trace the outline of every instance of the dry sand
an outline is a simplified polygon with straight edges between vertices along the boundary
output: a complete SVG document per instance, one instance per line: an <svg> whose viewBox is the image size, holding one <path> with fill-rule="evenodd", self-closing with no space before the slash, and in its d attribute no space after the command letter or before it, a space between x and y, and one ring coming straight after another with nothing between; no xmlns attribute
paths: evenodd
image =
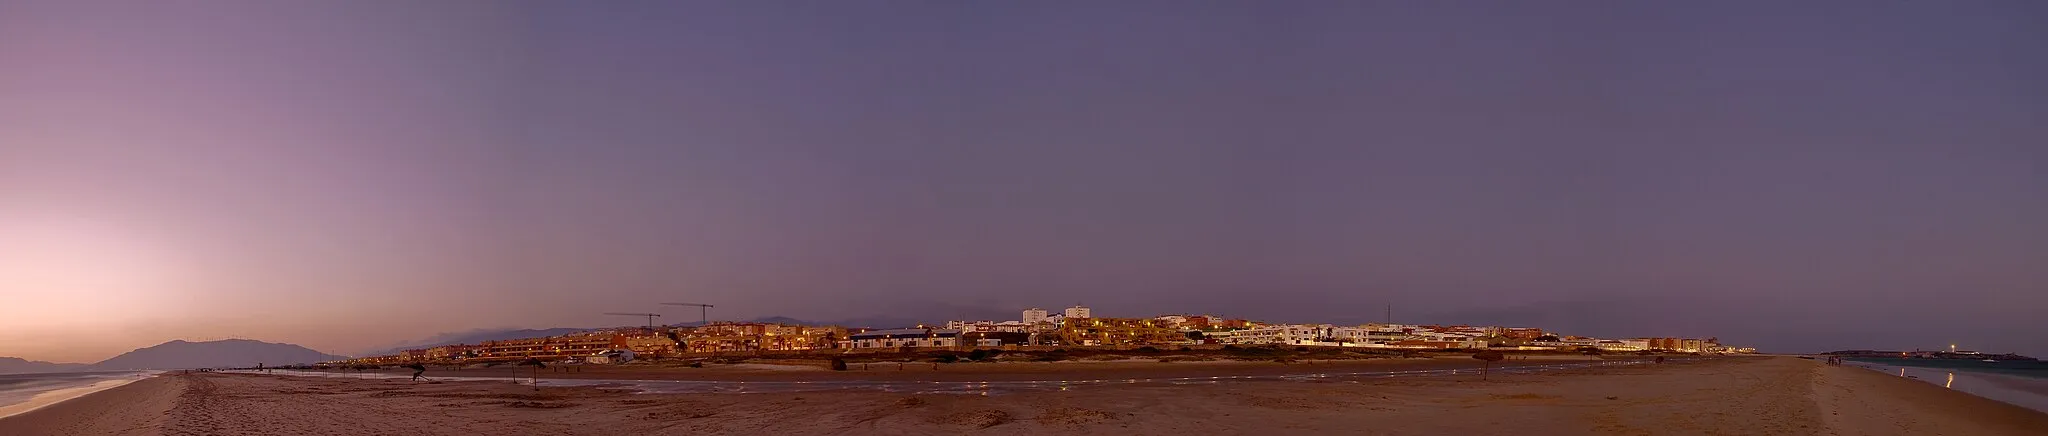
<svg viewBox="0 0 2048 436"><path fill-rule="evenodd" d="M1241 381L1199 385L1090 386L1066 391L1031 391L994 395L917 395L854 391L765 394L630 394L586 388L542 388L485 382L415 383L403 380L368 380L230 374L166 375L0 421L0 435L164 434L168 435L771 434L1363 434L1386 435L1494 434L1749 435L2042 435L2048 428L2047 414L1857 368L1832 367L1801 359L1776 357L1581 369L1496 377L1485 382L1468 376L1377 379L1358 382Z"/></svg>

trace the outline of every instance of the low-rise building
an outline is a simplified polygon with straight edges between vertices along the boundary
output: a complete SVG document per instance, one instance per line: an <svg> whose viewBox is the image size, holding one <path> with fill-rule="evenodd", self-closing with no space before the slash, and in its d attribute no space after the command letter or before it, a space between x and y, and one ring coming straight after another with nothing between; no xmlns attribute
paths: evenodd
<svg viewBox="0 0 2048 436"><path fill-rule="evenodd" d="M553 356L588 356L607 351L626 347L625 335L615 332L592 332L559 336L547 341L543 348L546 354Z"/></svg>
<svg viewBox="0 0 2048 436"><path fill-rule="evenodd" d="M680 351L680 345L674 340L664 335L650 334L624 337L623 348L631 351L636 355L644 357L653 357L657 358L673 356Z"/></svg>
<svg viewBox="0 0 2048 436"><path fill-rule="evenodd" d="M677 334L682 341L681 349L693 353L806 350L835 348L841 340L847 337L847 329L836 326L810 326L790 324L762 323L717 323L688 330Z"/></svg>
<svg viewBox="0 0 2048 436"><path fill-rule="evenodd" d="M1115 346L1161 344L1188 342L1187 336L1176 329L1162 326L1156 321L1151 319L1119 318L1087 318L1083 319L1070 319L1062 325L1058 333L1060 344L1065 345L1094 346Z"/></svg>
<svg viewBox="0 0 2048 436"><path fill-rule="evenodd" d="M1180 329L1189 324L1188 317L1180 315L1165 315L1152 318L1160 325L1164 327Z"/></svg>
<svg viewBox="0 0 2048 436"><path fill-rule="evenodd" d="M1382 345L1393 348L1441 349L1467 349L1483 347L1483 344L1466 341L1447 341L1425 340L1397 340Z"/></svg>
<svg viewBox="0 0 2048 436"><path fill-rule="evenodd" d="M515 339L492 341L485 341L479 344L477 348L479 358L493 360L513 360L548 355L546 348L549 338L522 338Z"/></svg>
<svg viewBox="0 0 2048 436"><path fill-rule="evenodd" d="M1249 328L1257 326L1254 322L1243 319L1223 319L1219 320L1211 319L1211 329L1216 330L1229 330Z"/></svg>
<svg viewBox="0 0 2048 436"><path fill-rule="evenodd" d="M425 354L425 360L429 362L457 362L473 356L474 346L457 344L455 345L447 345L428 348Z"/></svg>
<svg viewBox="0 0 2048 436"><path fill-rule="evenodd" d="M1062 314L1052 314L1045 318L1043 322L1034 325L1034 329L1043 329L1049 326L1053 329L1056 330L1058 326L1065 324L1067 318Z"/></svg>
<svg viewBox="0 0 2048 436"><path fill-rule="evenodd" d="M1648 349L1648 341L1642 340L1601 340L1591 345L1594 347L1604 351L1624 352L1631 351L1640 351Z"/></svg>
<svg viewBox="0 0 2048 436"><path fill-rule="evenodd" d="M763 333L760 343L764 350L805 350L834 348L839 340L848 336L847 330L841 327L830 326L775 325Z"/></svg>
<svg viewBox="0 0 2048 436"><path fill-rule="evenodd" d="M849 348L860 349L915 347L958 347L961 331L948 329L928 329L896 329L867 331L850 335L848 342Z"/></svg>
<svg viewBox="0 0 2048 436"><path fill-rule="evenodd" d="M1018 321L950 321L945 325L946 329L959 330L963 332L1008 332L1021 333L1030 331L1033 325Z"/></svg>
<svg viewBox="0 0 2048 436"><path fill-rule="evenodd" d="M1546 335L1546 332L1539 328L1499 328L1498 336L1524 341L1530 341Z"/></svg>
<svg viewBox="0 0 2048 436"><path fill-rule="evenodd" d="M1304 345L1321 342L1325 328L1321 326L1303 325L1275 325L1231 331L1229 335L1223 337L1223 342L1231 344L1300 344Z"/></svg>
<svg viewBox="0 0 2048 436"><path fill-rule="evenodd" d="M964 345L978 347L994 347L1007 346L1030 345L1031 333L1021 332L976 331L972 332L962 332L960 342Z"/></svg>
<svg viewBox="0 0 2048 436"><path fill-rule="evenodd" d="M757 335L723 335L699 334L685 337L682 346L683 350L690 353L748 352L760 350L761 336Z"/></svg>

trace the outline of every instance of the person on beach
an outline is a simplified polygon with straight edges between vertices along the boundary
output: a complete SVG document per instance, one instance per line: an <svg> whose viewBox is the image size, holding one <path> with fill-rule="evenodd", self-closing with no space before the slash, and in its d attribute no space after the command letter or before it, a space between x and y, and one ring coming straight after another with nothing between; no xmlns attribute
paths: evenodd
<svg viewBox="0 0 2048 436"><path fill-rule="evenodd" d="M407 368L416 370L415 371L412 377L412 381L417 381L422 378L422 376L426 369L422 364L414 363L403 366Z"/></svg>

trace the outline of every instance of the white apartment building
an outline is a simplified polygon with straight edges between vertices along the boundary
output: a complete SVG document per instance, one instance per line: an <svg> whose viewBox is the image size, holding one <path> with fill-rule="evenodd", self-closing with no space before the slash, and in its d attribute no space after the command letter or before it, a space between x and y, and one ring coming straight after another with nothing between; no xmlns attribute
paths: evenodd
<svg viewBox="0 0 2048 436"><path fill-rule="evenodd" d="M1048 313L1046 310L1039 308L1030 308L1022 311L1021 321L1026 324L1037 324L1047 321Z"/></svg>
<svg viewBox="0 0 2048 436"><path fill-rule="evenodd" d="M1083 319L1092 317L1090 309L1084 306L1076 305L1077 306L1070 307L1064 310L1064 317L1070 319Z"/></svg>

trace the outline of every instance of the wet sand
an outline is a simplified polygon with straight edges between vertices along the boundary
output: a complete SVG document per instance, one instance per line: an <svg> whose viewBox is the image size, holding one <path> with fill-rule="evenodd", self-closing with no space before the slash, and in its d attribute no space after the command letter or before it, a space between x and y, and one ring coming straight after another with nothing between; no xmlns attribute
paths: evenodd
<svg viewBox="0 0 2048 436"><path fill-rule="evenodd" d="M1355 434L1410 435L1470 434L1781 435L2038 435L2048 424L2046 414L1860 368L1832 367L1793 357L1719 359L1658 365L1605 366L1526 374L1496 374L1490 381L1469 375L1330 381L1238 381L1207 384L1107 386L990 395L912 394L859 391L745 394L636 394L590 388L532 387L500 382L416 383L404 380L229 374L165 375L0 421L0 435L162 434L169 435L275 434L315 435L620 434Z"/></svg>
<svg viewBox="0 0 2048 436"><path fill-rule="evenodd" d="M32 411L44 407L141 380L151 375L144 373L140 373L124 378L105 379L88 385L57 389L37 393L19 402L1 403L0 408L0 418L11 416Z"/></svg>
<svg viewBox="0 0 2048 436"><path fill-rule="evenodd" d="M0 435L93 435L126 436L159 435L166 424L165 419L180 398L186 394L187 380L183 378L159 376L126 384L20 414L0 419Z"/></svg>
<svg viewBox="0 0 2048 436"><path fill-rule="evenodd" d="M1851 362L1848 366L1865 368L1888 376L1903 377L1958 391L2017 405L2038 411L2048 412L2048 379L2025 377L2003 374L1937 368L1887 365L1865 362Z"/></svg>

